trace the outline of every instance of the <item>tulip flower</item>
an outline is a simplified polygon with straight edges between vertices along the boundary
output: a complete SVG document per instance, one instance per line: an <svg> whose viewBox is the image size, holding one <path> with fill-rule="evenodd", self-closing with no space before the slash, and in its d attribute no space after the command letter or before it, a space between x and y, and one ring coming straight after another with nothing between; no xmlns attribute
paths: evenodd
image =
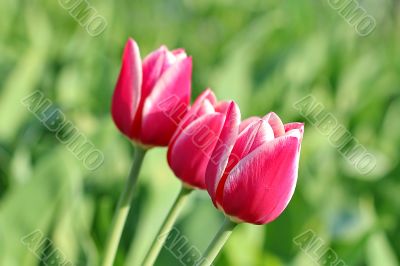
<svg viewBox="0 0 400 266"><path fill-rule="evenodd" d="M209 265L216 256L236 224L244 222L261 225L271 222L281 214L288 204L294 192L297 180L300 151L304 128L303 123L290 123L284 125L279 117L274 113L270 113L262 118L253 117L244 121L238 126L224 129L221 133L206 171L206 183L207 189L215 206L226 214L228 218L206 252L204 257L206 261L201 265ZM238 134L233 133L227 134L229 132L238 132Z"/></svg>
<svg viewBox="0 0 400 266"><path fill-rule="evenodd" d="M221 136L219 144L224 144L232 149L221 155L221 159L216 162L210 161L206 175L208 191L215 205L234 220L257 224L264 224L270 222L279 216L286 207L293 195L297 178L300 149L303 133L303 123L291 123L284 125L275 113L269 113L266 117L242 122L244 126L236 139Z"/></svg>
<svg viewBox="0 0 400 266"><path fill-rule="evenodd" d="M118 80L113 94L111 110L112 117L118 129L136 144L134 161L124 190L121 194L106 247L105 256L103 262L103 266L109 266L113 265L116 252L130 207L136 182L146 151L152 146L167 146L181 119L187 111L190 99L192 64L192 59L188 57L183 49L170 51L164 46L151 53L142 62L139 49L134 39L128 39L123 54L122 64Z"/></svg>
<svg viewBox="0 0 400 266"><path fill-rule="evenodd" d="M217 102L215 95L210 89L206 89L196 100L189 111L184 116L172 138L168 147L168 163L175 174L182 182L182 186L181 191L177 197L162 225L142 265L153 265L158 255L167 236L170 231L187 199L188 194L194 189L205 189L205 172L213 150L217 143L219 137L224 128L238 127L240 122L240 112L238 106L232 101L229 102L225 101Z"/></svg>
<svg viewBox="0 0 400 266"><path fill-rule="evenodd" d="M116 125L121 132L130 139L143 146L167 146L181 118L187 110L190 100L192 65L192 58L188 57L183 49L179 49L170 51L164 46L148 55L142 62L139 49L136 43L133 39L129 39L126 44L124 51L121 69L112 100L112 116Z"/></svg>
<svg viewBox="0 0 400 266"><path fill-rule="evenodd" d="M217 102L215 95L210 89L206 89L197 99L190 110L183 119L177 130L171 140L168 150L168 162L171 168L177 177L181 179L185 186L200 189L206 189L205 180L205 171L212 152L217 142L220 133L227 119L234 115L239 122L240 114L237 105L233 102Z"/></svg>

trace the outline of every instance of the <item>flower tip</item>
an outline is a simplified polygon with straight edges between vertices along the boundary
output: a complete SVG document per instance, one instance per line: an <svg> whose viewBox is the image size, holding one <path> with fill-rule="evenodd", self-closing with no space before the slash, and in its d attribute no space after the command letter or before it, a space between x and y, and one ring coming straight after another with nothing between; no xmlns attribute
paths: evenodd
<svg viewBox="0 0 400 266"><path fill-rule="evenodd" d="M167 46L163 44L163 45L160 46L159 50L163 52L169 51L168 47Z"/></svg>
<svg viewBox="0 0 400 266"><path fill-rule="evenodd" d="M187 69L189 72L190 74L192 71L192 57L190 56L185 58L184 58L180 60L181 65L182 69Z"/></svg>
<svg viewBox="0 0 400 266"><path fill-rule="evenodd" d="M304 129L305 123L301 122L300 124L299 122L299 128L298 129L300 132L300 139L302 140L304 133Z"/></svg>
<svg viewBox="0 0 400 266"><path fill-rule="evenodd" d="M205 94L206 98L211 97L214 99L216 99L216 97L214 93L211 88L206 88L203 93L204 96Z"/></svg>
<svg viewBox="0 0 400 266"><path fill-rule="evenodd" d="M175 57L180 58L186 58L187 56L185 49L181 48L179 48L174 50L173 49L172 53Z"/></svg>
<svg viewBox="0 0 400 266"><path fill-rule="evenodd" d="M237 133L239 133L239 127L241 120L241 114L240 109L236 102L232 100L231 100L229 101L228 102L228 107L226 111L227 123L230 124L231 124L232 129L237 130Z"/></svg>
<svg viewBox="0 0 400 266"><path fill-rule="evenodd" d="M298 140L302 140L302 130L298 129L293 129L295 130L292 130L287 134L288 136L296 138Z"/></svg>
<svg viewBox="0 0 400 266"><path fill-rule="evenodd" d="M240 117L240 109L236 102L234 100L230 100L229 102L228 100L228 106L227 113L231 113L231 112L239 115Z"/></svg>
<svg viewBox="0 0 400 266"><path fill-rule="evenodd" d="M132 47L130 48L134 47L137 47L137 43L136 42L133 38L129 37L127 41L125 46L128 47Z"/></svg>
<svg viewBox="0 0 400 266"><path fill-rule="evenodd" d="M306 125L302 122L292 122L294 123L289 123L284 125L285 129L285 132L288 132L292 130L297 130L301 132L302 135L304 132L304 125Z"/></svg>
<svg viewBox="0 0 400 266"><path fill-rule="evenodd" d="M274 112L270 112L263 117L261 118L264 120L268 121L270 119L279 118L279 116Z"/></svg>
<svg viewBox="0 0 400 266"><path fill-rule="evenodd" d="M126 43L125 45L123 57L129 59L127 58L132 59L136 61L138 63L141 61L140 56L140 51L138 46L135 40L131 38L129 38Z"/></svg>

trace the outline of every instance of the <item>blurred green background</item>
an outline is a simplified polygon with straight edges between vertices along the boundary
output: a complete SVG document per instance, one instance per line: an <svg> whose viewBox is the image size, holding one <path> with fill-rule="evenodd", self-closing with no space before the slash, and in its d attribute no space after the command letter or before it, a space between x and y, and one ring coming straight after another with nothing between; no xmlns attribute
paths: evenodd
<svg viewBox="0 0 400 266"><path fill-rule="evenodd" d="M106 31L94 38L56 0L0 0L0 266L45 265L20 239L38 229L53 243L48 249L38 250L42 259L58 248L73 265L99 265L112 216L132 159L132 146L114 127L109 113L110 101L119 68L123 46L130 35L138 42L143 56L164 43L171 48L184 47L194 59L193 98L207 87L213 88L219 99L234 99L240 105L243 117L262 115L273 110L285 121L306 121L292 104L311 93L377 158L377 168L370 175L360 175L312 124L306 123L297 188L293 199L284 213L275 221L265 226L240 225L235 231L215 265L249 266L256 265L315 265L319 262L315 255L303 251L293 242L293 238L311 229L326 247L330 247L349 265L390 266L400 264L400 166L399 162L400 126L400 6L398 0L358 1L377 22L376 30L363 38L325 1L301 0L296 1L258 0L237 1L229 0L172 0L166 1L144 0L120 1L90 0L90 4L108 23ZM133 208L125 229L115 265L139 265L163 218L178 192L180 184L166 164L166 149L153 149L148 154L141 174ZM21 99L38 89L105 154L104 164L95 171L90 171L31 113L20 103ZM180 219L177 227L192 245L203 251L223 221L223 215L214 209L206 192L196 191ZM181 265L169 250L163 249L156 265Z"/></svg>

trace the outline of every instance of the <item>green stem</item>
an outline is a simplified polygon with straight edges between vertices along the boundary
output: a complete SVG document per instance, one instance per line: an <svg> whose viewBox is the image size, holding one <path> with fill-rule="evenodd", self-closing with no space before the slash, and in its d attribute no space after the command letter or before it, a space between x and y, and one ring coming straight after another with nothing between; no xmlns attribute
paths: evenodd
<svg viewBox="0 0 400 266"><path fill-rule="evenodd" d="M170 210L161 227L155 239L154 239L150 249L147 254L142 265L147 266L152 266L155 262L162 247L178 216L185 204L187 200L190 193L194 190L183 186L182 186L181 190Z"/></svg>
<svg viewBox="0 0 400 266"><path fill-rule="evenodd" d="M232 232L235 227L236 227L237 223L233 222L227 217L226 218L220 229L208 247L203 256L201 266L207 266L211 265L214 260L217 256L228 239Z"/></svg>
<svg viewBox="0 0 400 266"><path fill-rule="evenodd" d="M134 193L136 183L140 169L142 165L143 160L147 150L137 146L135 148L135 153L133 163L129 175L128 179L123 192L120 196L118 204L116 211L114 215L113 222L109 237L107 242L104 260L102 266L112 266L114 261L120 240L123 230L131 205L132 198Z"/></svg>

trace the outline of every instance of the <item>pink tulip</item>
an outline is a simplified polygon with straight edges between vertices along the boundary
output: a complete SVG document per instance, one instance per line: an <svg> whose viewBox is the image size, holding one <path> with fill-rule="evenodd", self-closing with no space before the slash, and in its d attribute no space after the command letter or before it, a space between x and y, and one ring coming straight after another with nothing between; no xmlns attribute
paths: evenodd
<svg viewBox="0 0 400 266"><path fill-rule="evenodd" d="M191 85L192 59L186 55L185 51L181 49L170 51L164 46L148 55L142 62L138 46L133 39L129 39L126 44L123 55L122 65L118 80L115 89L112 101L112 116L115 123L119 130L130 139L144 146L167 146L170 139L175 131L178 124L187 110L190 99Z"/></svg>
<svg viewBox="0 0 400 266"><path fill-rule="evenodd" d="M205 189L205 171L212 152L218 140L218 136L220 135L224 128L230 128L238 126L240 122L240 112L238 107L233 101L229 102L217 102L216 98L212 91L208 89L198 97L190 110L182 120L169 145L168 154L168 163L175 174L187 187Z"/></svg>
<svg viewBox="0 0 400 266"><path fill-rule="evenodd" d="M212 155L206 171L206 186L215 206L221 210L233 220L239 222L246 222L256 224L266 224L277 218L287 206L294 192L297 179L300 150L304 127L303 123L291 123L284 125L275 113L270 113L262 118L253 117L244 121L240 124L227 129L220 134L219 139ZM239 132L238 136L234 133L228 134L228 132Z"/></svg>

